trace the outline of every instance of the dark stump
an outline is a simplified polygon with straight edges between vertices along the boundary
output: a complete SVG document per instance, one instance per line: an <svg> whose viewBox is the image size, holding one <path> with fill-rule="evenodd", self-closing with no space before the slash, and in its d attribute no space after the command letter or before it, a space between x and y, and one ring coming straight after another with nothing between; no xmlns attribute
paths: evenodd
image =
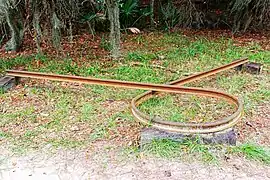
<svg viewBox="0 0 270 180"><path fill-rule="evenodd" d="M187 140L193 140L203 144L221 144L236 145L237 134L234 129L229 129L225 131L213 133L203 134L184 134L171 132L167 132L162 130L160 130L153 128L144 128L141 132L141 148L146 144L151 143L153 139L154 140L158 140L167 139L172 140L178 142L183 142Z"/></svg>
<svg viewBox="0 0 270 180"><path fill-rule="evenodd" d="M3 76L5 77L0 77L0 90L5 92L6 91L15 86L17 82L17 79L15 77L9 76Z"/></svg>

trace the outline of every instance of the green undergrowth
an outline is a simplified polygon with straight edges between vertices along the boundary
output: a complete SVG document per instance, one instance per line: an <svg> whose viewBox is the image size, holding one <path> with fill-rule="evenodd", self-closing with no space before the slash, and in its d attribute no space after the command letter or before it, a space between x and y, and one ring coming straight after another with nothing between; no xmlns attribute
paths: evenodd
<svg viewBox="0 0 270 180"><path fill-rule="evenodd" d="M245 157L247 159L263 163L263 164L270 165L270 149L257 145L253 143L248 143L240 144L235 146L206 144L201 144L196 141L192 140L185 140L181 143L166 139L161 140L154 140L149 144L144 145L142 152L146 154L164 158L181 158L179 159L190 161L190 160L194 161L194 159L207 163L218 163L222 160L226 158L233 158L237 156L241 157Z"/></svg>
<svg viewBox="0 0 270 180"><path fill-rule="evenodd" d="M171 94L167 95L163 94L159 96L155 96L144 102L139 106L139 109L148 114L153 118L157 117L166 119L171 121L180 122L186 122L190 121L197 122L204 122L213 121L219 118L224 117L228 114L233 112L233 107L225 101L219 99L202 97L193 95L183 95Z"/></svg>
<svg viewBox="0 0 270 180"><path fill-rule="evenodd" d="M0 74L4 74L4 71L10 69L17 67L27 67L31 66L31 62L33 62L35 56L33 55L31 56L19 56L15 58L11 59L7 58L9 59L0 59Z"/></svg>
<svg viewBox="0 0 270 180"><path fill-rule="evenodd" d="M108 140L120 133L118 129L118 122L124 127L128 127L135 123L130 115L128 105L125 99L134 96L129 90L126 94L122 89L123 94L119 94L117 89L111 88L109 93L101 96L100 91L93 90L89 92L77 89L60 87L58 83L52 83L50 86L44 87L37 86L25 87L14 95L10 91L0 98L11 97L16 97L17 106L11 106L12 99L6 99L5 103L1 104L0 110L5 112L0 114L0 138L3 142L9 142L11 148L18 153L23 153L30 149L38 149L49 144L54 147L75 148L85 147L93 142L100 140Z"/></svg>

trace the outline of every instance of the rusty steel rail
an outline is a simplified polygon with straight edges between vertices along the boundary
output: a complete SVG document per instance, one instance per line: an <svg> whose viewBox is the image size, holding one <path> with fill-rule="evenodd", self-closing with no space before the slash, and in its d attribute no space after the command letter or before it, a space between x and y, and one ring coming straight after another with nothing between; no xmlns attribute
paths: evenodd
<svg viewBox="0 0 270 180"><path fill-rule="evenodd" d="M193 81L212 75L231 68L236 67L245 63L248 62L247 57L242 59L238 60L231 63L212 70L204 72L171 82L171 83L162 85L160 84L153 84L145 83L103 79L84 77L64 75L48 74L44 73L10 70L7 71L7 75L11 76L20 77L24 77L50 80L91 84L125 88L136 89L151 90L138 96L132 100L131 105L131 110L136 119L146 124L150 124L155 127L164 130L185 133L208 133L220 131L226 129L235 125L240 118L243 110L243 105L242 100L226 93L207 89L191 87L187 87L179 86ZM236 111L231 115L223 119L214 122L206 123L200 123L196 124L192 123L180 123L172 122L155 118L151 118L147 115L143 113L138 110L137 106L143 102L159 92L175 93L188 94L192 94L217 98L223 99L232 104L236 107Z"/></svg>
<svg viewBox="0 0 270 180"><path fill-rule="evenodd" d="M134 98L131 103L131 109L133 114L138 120L142 122L153 126L157 128L169 131L185 133L205 133L216 132L224 130L229 128L236 124L240 118L243 110L243 101L241 98L237 98L228 94L224 93L229 96L231 96L230 99L234 99L234 102L232 102L238 109L231 115L227 117L217 120L213 122L199 123L188 123L174 122L162 119L158 117L151 118L151 117L143 113L137 108L140 104L149 99L160 92L148 91ZM179 86L210 76L229 69L236 67L248 62L248 58L242 58L231 63L214 69L189 76L183 79L178 79L167 84L171 85L175 85Z"/></svg>

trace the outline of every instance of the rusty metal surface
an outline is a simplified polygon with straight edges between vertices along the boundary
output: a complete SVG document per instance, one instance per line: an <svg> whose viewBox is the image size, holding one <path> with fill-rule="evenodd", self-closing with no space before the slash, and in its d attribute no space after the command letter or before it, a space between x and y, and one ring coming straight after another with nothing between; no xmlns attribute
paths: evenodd
<svg viewBox="0 0 270 180"><path fill-rule="evenodd" d="M241 98L237 98L225 93L221 94L224 95L230 96L227 101L233 100L230 102L236 106L236 112L231 115L222 119L217 120L213 122L201 123L187 123L173 122L157 118L153 118L139 111L140 110L136 107L140 104L149 99L159 92L148 91L134 98L131 103L132 111L133 115L139 120L143 122L153 126L159 129L176 132L185 133L208 133L221 131L229 128L235 125L240 118L243 110L243 101ZM203 78L238 66L244 64L248 62L248 58L242 58L231 63L211 70L187 77L186 78L177 80L169 83L169 85L175 85L180 86Z"/></svg>
<svg viewBox="0 0 270 180"><path fill-rule="evenodd" d="M41 73L22 71L8 70L7 75L11 76L20 77L24 77L50 80L70 82L75 82L79 83L100 85L117 87L135 89L151 90L138 96L132 100L131 105L131 109L132 113L136 119L145 124L149 124L155 127L160 129L174 132L189 133L210 133L224 130L233 126L237 123L241 116L243 109L243 104L241 99L223 92L207 89L191 87L186 87L180 86L185 84L205 77L210 76L223 71L229 69L236 67L247 62L248 62L247 58L243 58L226 65L220 67L209 71L204 72L171 82L168 84L160 85L162 84L155 84L135 82L112 80L101 79L85 77L62 75L51 74ZM235 106L235 112L231 115L227 117L213 122L205 123L180 123L172 122L160 119L152 119L147 115L139 111L140 110L136 107L143 102L159 92L175 93L186 94L190 94L202 96L205 96L223 99Z"/></svg>

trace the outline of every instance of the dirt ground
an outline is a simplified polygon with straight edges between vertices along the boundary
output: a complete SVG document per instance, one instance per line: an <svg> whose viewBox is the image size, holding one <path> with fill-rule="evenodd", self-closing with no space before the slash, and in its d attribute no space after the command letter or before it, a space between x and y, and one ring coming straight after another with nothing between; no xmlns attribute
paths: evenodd
<svg viewBox="0 0 270 180"><path fill-rule="evenodd" d="M133 154L127 156L114 149L113 150L107 149L107 150L95 148L96 149L72 150L66 150L60 149L54 152L50 152L51 147L47 146L41 151L32 153L26 156L19 157L10 155L5 157L1 156L0 162L0 180L30 180L34 179L45 180L65 180L112 179L121 179L125 180L130 179L198 179L221 179L264 180L270 179L270 167L266 166L242 159L230 159L226 162L224 161L217 165L209 165L196 162L190 163L173 160L169 160L157 158L140 156L135 158ZM5 151L2 147L1 152Z"/></svg>
<svg viewBox="0 0 270 180"><path fill-rule="evenodd" d="M270 179L270 167L266 166L242 159L230 159L226 162L222 162L217 165L209 165L196 162L190 163L173 160L169 160L157 158L140 156L136 157L133 155L128 155L121 154L117 149L99 149L97 144L96 148L92 148L81 150L68 150L60 149L54 152L50 151L50 145L38 152L34 152L25 156L12 156L14 155L1 156L0 162L0 179L3 180L30 180L34 179L45 180L69 180L105 179L186 179L224 179L263 180ZM4 152L5 150L2 146L1 151Z"/></svg>

